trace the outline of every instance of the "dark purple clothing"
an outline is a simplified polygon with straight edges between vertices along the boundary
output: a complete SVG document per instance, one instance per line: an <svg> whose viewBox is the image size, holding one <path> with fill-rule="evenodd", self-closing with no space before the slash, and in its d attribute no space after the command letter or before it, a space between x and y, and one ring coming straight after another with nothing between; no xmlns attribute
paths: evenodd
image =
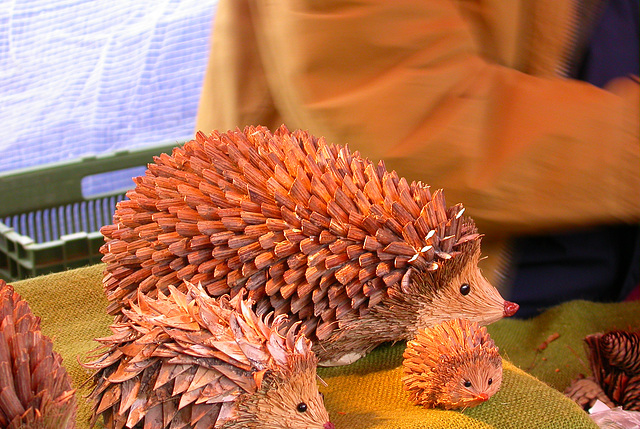
<svg viewBox="0 0 640 429"><path fill-rule="evenodd" d="M601 87L614 78L621 76L634 75L638 76L640 72L639 67L640 46L639 19L639 0L610 0L606 5L601 19L594 30L588 50L575 77Z"/></svg>

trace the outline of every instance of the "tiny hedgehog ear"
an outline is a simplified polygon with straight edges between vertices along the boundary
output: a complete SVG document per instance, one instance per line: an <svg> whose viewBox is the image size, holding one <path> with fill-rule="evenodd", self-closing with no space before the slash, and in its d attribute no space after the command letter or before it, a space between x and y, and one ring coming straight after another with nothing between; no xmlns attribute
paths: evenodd
<svg viewBox="0 0 640 429"><path fill-rule="evenodd" d="M402 292L406 293L410 293L411 291L411 277L413 272L413 268L409 267L406 272L403 276L401 282L401 288Z"/></svg>
<svg viewBox="0 0 640 429"><path fill-rule="evenodd" d="M266 370L262 370L254 372L253 375L254 381L256 385L257 390L259 390L265 377L269 377L271 373L271 370L265 369Z"/></svg>
<svg viewBox="0 0 640 429"><path fill-rule="evenodd" d="M295 343L294 351L301 355L306 355L310 353L311 353L311 342L303 335L305 334L302 334L297 337L297 339Z"/></svg>

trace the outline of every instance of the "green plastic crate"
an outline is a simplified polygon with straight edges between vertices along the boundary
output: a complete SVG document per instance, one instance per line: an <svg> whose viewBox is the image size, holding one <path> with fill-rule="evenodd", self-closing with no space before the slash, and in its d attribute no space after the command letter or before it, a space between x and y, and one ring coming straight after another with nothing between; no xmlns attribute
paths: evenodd
<svg viewBox="0 0 640 429"><path fill-rule="evenodd" d="M143 166L152 161L154 155L169 153L177 144L173 143L136 150L118 151L106 155L85 157L77 160L18 170L5 174L0 174L0 194L2 198L0 205L0 278L9 282L100 262L102 256L98 250L104 241L98 229L111 222L116 203L124 198L126 189L89 197L84 196L82 190L82 180L89 176ZM128 188L133 186L132 180Z"/></svg>

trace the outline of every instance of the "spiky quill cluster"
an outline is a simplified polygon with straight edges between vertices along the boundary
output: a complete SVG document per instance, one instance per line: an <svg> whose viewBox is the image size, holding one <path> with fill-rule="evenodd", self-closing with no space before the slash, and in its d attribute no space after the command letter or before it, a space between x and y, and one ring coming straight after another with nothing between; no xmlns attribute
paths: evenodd
<svg viewBox="0 0 640 429"><path fill-rule="evenodd" d="M621 406L624 410L635 411L640 411L640 330L636 332L617 330L589 335L585 339L587 353L593 377L582 378L575 380L567 389L565 393L582 406L589 407L604 393L609 400L604 402L614 406Z"/></svg>
<svg viewBox="0 0 640 429"><path fill-rule="evenodd" d="M75 391L71 386L71 380L62 364L62 357L53 348L51 340L40 332L40 319L32 313L27 302L14 292L13 287L0 280L0 427L10 429L55 429L75 427L76 402Z"/></svg>
<svg viewBox="0 0 640 429"><path fill-rule="evenodd" d="M128 321L114 323L111 327L114 335L98 340L108 349L98 359L84 366L96 370L93 378L95 383L91 396L95 402L94 422L100 414L107 428L224 428L288 428L333 429L317 388L316 377L316 360L309 341L293 327L286 328L286 316L259 318L239 295L229 301L227 296L214 299L195 286L188 284L188 293L183 293L170 286L167 297L160 292L156 300L140 293L138 303L123 311Z"/></svg>
<svg viewBox="0 0 640 429"><path fill-rule="evenodd" d="M464 319L453 319L419 332L414 340L408 342L404 355L403 368L404 375L402 380L412 402L428 408L437 407L447 409L469 408L486 401L499 390L502 380L502 360L495 344L484 327Z"/></svg>
<svg viewBox="0 0 640 429"><path fill-rule="evenodd" d="M184 281L202 285L210 296L235 295L244 290L255 303L258 314L288 314L290 322L302 321L301 330L317 344L315 349L322 360L339 358L350 351L359 357L381 342L412 338L415 328L458 316L488 323L514 313L518 305L506 302L479 272L480 236L472 220L464 217L461 203L447 208L442 190L431 193L428 186L407 181L386 170L382 162L376 165L343 147L330 144L303 131L290 132L283 127L273 134L264 128L249 127L242 131L196 135L196 139L173 151L155 158L144 176L136 179L136 188L117 206L113 224L101 229L107 243L101 249L106 268L103 284L110 303L107 311L118 315L139 292L155 296L158 290L166 294L170 284L184 290ZM471 285L469 296L460 292L463 284ZM396 317L383 309L397 308Z"/></svg>

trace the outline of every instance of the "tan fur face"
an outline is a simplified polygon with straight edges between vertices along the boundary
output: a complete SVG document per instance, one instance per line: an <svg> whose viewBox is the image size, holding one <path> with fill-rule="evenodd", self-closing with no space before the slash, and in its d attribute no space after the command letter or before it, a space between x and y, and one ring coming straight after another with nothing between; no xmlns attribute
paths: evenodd
<svg viewBox="0 0 640 429"><path fill-rule="evenodd" d="M325 408L322 396L318 391L315 364L309 364L304 357L294 356L291 361L293 371L271 373L266 376L259 390L239 406L238 417L234 423L223 428L281 429L334 429L335 427L329 420L328 414Z"/></svg>
<svg viewBox="0 0 640 429"><path fill-rule="evenodd" d="M432 300L418 316L418 328L425 328L453 318L463 318L484 325L492 323L506 316L510 316L518 309L516 304L505 301L498 291L485 278L478 267L480 255L479 250L466 260L469 261L440 288L436 291Z"/></svg>
<svg viewBox="0 0 640 429"><path fill-rule="evenodd" d="M492 359L485 357L482 359L476 356L457 368L455 374L447 377L448 381L442 391L442 395L438 400L438 405L447 408L469 408L483 403L499 390L502 380L502 366L500 358Z"/></svg>

